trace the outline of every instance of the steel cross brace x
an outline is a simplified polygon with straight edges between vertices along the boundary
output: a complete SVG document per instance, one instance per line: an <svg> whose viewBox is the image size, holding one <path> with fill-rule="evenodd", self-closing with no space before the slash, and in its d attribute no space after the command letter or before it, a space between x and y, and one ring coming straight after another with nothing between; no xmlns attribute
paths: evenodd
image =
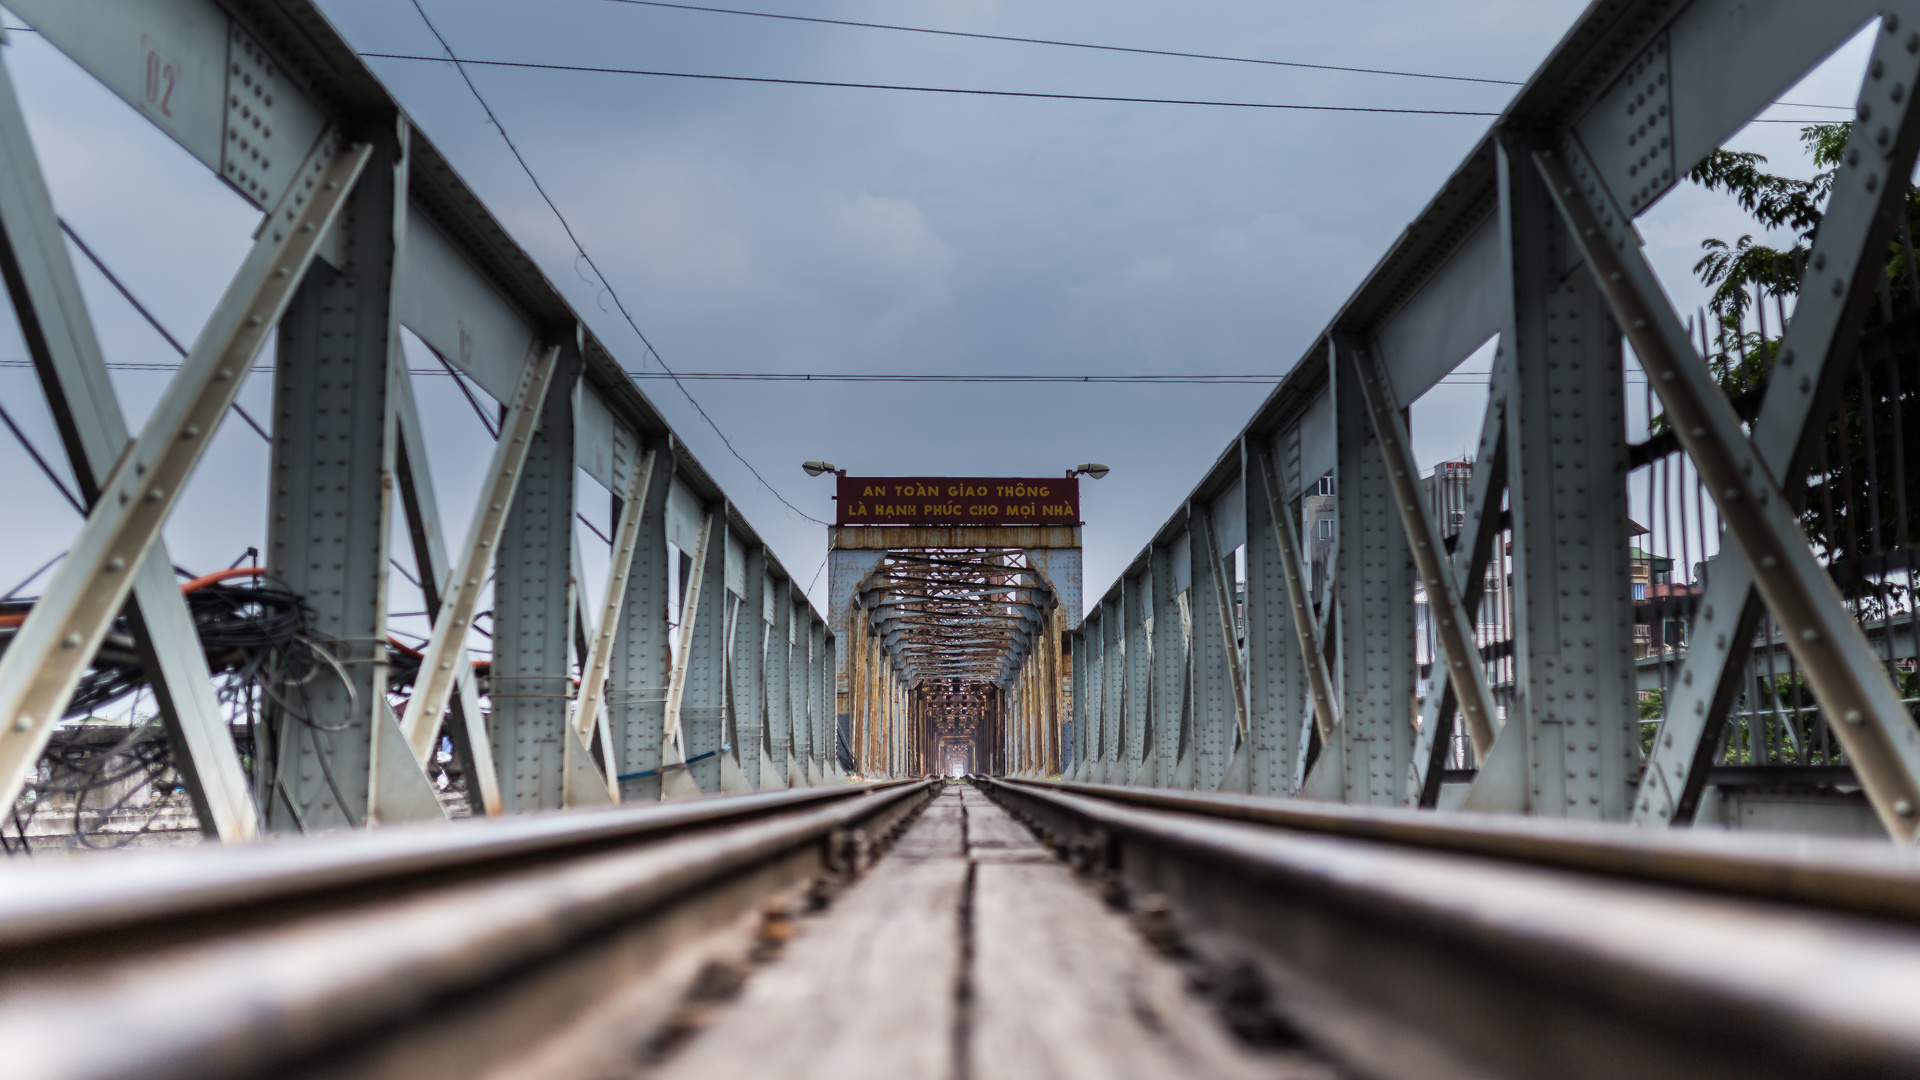
<svg viewBox="0 0 1920 1080"><path fill-rule="evenodd" d="M1270 455L1262 453L1253 457L1260 472L1287 589L1289 611L1306 672L1312 704L1312 718L1323 747L1333 744L1339 720L1337 700L1333 693L1331 676L1307 586L1292 507L1280 495L1275 467Z"/></svg>
<svg viewBox="0 0 1920 1080"><path fill-rule="evenodd" d="M487 477L458 559L440 585L440 612L436 616L414 689L401 722L401 731L417 758L423 759L437 740L443 714L456 687L456 670L468 664L465 643L478 598L497 547L560 354L559 346L550 344L524 363L490 462Z"/></svg>
<svg viewBox="0 0 1920 1080"><path fill-rule="evenodd" d="M0 66L0 262L27 347L46 392L83 498L92 506L129 438L34 149L4 64ZM189 790L204 834L226 841L250 839L258 834L258 816L190 614L176 586L164 542L157 540L134 576L128 619L175 751L175 764Z"/></svg>
<svg viewBox="0 0 1920 1080"><path fill-rule="evenodd" d="M1863 632L1799 529L1794 506L1775 477L1790 476L1806 424L1818 414L1830 372L1850 351L1920 145L1907 91L1920 81L1920 32L1901 35L1896 16L1884 16L1844 162L1837 168L1829 217L1823 220L1753 442L1665 298L1629 223L1575 139L1532 157L1712 498L1759 594L1785 633L1826 717L1884 827L1897 839L1912 842L1920 806L1920 734ZM1640 790L1650 804L1657 791L1671 801L1700 769L1705 694L1721 695L1733 651L1717 644L1720 678L1698 677L1675 753L1659 760ZM1723 594L1716 616L1737 619Z"/></svg>
<svg viewBox="0 0 1920 1080"><path fill-rule="evenodd" d="M1471 670L1476 681L1469 689L1468 724L1477 757L1483 761L1490 755L1497 732L1493 725L1495 707L1474 635L1488 565L1502 524L1497 505L1506 484L1506 416L1512 364L1503 350L1496 355L1490 393L1462 523L1450 557L1439 556L1437 529L1414 488L1403 494L1396 474L1396 491L1423 581L1432 573L1452 588L1452 597L1438 601L1430 584L1429 612L1458 606L1454 627L1440 626L1440 639L1448 662L1438 667L1424 704L1419 732L1410 765L1406 803L1429 808L1437 804L1443 766L1460 700L1456 672ZM1415 467L1389 383L1370 352L1354 352L1378 438L1393 473L1410 475ZM1449 643L1449 630L1461 641Z"/></svg>
<svg viewBox="0 0 1920 1080"><path fill-rule="evenodd" d="M372 154L369 143L344 147L327 136L307 159L282 202L263 221L256 242L143 429L108 476L82 530L0 662L0 803L11 804L38 758L84 672L132 589L137 570L155 547L173 506L237 395L248 367L275 327Z"/></svg>
<svg viewBox="0 0 1920 1080"><path fill-rule="evenodd" d="M1248 789L1247 780L1250 750L1245 683L1234 620L1233 600L1227 585L1224 561L1216 540L1211 506L1191 506L1190 523L1202 534L1197 540L1206 558L1216 614L1217 630L1221 636L1228 679L1228 688L1233 700L1237 748L1230 757L1228 771L1222 790L1243 791ZM1109 781L1125 783L1123 776ZM1111 703L1116 713L1118 703Z"/></svg>
<svg viewBox="0 0 1920 1080"><path fill-rule="evenodd" d="M404 361L391 364L389 398L399 436L395 475L410 526L425 609L436 624L443 618L447 597L441 588L453 579L426 454L425 440ZM454 690L447 702L459 708L458 722L448 727L472 774L469 790L477 790L483 812L491 817L503 811L499 781L471 664L455 662L452 670L456 677ZM423 744L407 740L410 751L424 768L433 745L430 736ZM422 668L436 671L440 661L426 661L423 653ZM464 661L464 649L454 654Z"/></svg>
<svg viewBox="0 0 1920 1080"><path fill-rule="evenodd" d="M1417 466L1409 444L1403 415L1372 349L1349 350L1375 434L1387 467L1388 477L1404 528L1412 545L1414 560L1428 593L1428 608L1444 653L1448 687L1464 705L1467 727L1477 754L1489 754L1495 736L1493 700L1473 634L1474 623L1464 605L1459 582L1438 531L1421 497Z"/></svg>
<svg viewBox="0 0 1920 1080"><path fill-rule="evenodd" d="M710 510L704 513L692 555L692 564L684 586L680 611L679 642L672 669L664 714L661 775L664 798L700 794L685 769L687 762L681 719L698 611L701 599L715 513Z"/></svg>
<svg viewBox="0 0 1920 1080"><path fill-rule="evenodd" d="M619 803L618 768L614 761L610 735L602 715L606 681L618 622L623 608L657 452L649 450L635 470L628 490L621 493L623 499L620 518L615 532L609 576L605 588L596 633L590 645L584 665L577 709L573 722L575 735L584 743L589 742L596 726L601 726L603 762L611 802Z"/></svg>
<svg viewBox="0 0 1920 1080"><path fill-rule="evenodd" d="M1903 41L1883 33L1876 44L1881 77L1870 78L1862 99L1870 116L1878 109L1882 125L1850 145L1817 236L1807 284L1824 284L1829 278L1841 288L1802 288L1783 340L1779 362L1753 426L1753 448L1775 477L1802 476L1808 453L1823 431L1815 420L1831 413L1847 373L1845 359L1853 355L1863 312L1883 278L1880 263L1906 200L1905 184L1867 183L1860 162L1893 178L1910 174L1915 154L1914 139L1892 137L1915 126L1911 102L1894 101L1886 73L1889 50L1910 51L1912 33ZM1632 815L1635 822L1687 824L1693 820L1727 712L1740 688L1740 672L1763 608L1749 564L1738 546L1727 546L1713 562L1682 670L1668 693L1666 719L1647 765ZM1789 481L1782 489L1798 505L1804 485ZM1868 144L1881 137L1886 132L1882 151ZM1880 166L1872 161L1882 152L1887 156Z"/></svg>

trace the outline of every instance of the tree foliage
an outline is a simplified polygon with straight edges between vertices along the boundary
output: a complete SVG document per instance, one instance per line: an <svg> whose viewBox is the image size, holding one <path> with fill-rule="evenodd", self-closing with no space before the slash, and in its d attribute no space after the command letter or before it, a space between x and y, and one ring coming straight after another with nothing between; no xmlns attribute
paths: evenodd
<svg viewBox="0 0 1920 1080"><path fill-rule="evenodd" d="M1778 318L1748 318L1761 295L1794 296L1846 150L1851 124L1810 125L1801 130L1801 142L1816 171L1809 180L1767 172L1768 158L1753 152L1716 151L1687 175L1706 189L1728 194L1766 230L1789 230L1791 241L1781 248L1759 243L1750 233L1732 241L1707 238L1693 272L1712 289L1705 358L1730 398L1758 388L1770 374L1781 343ZM1808 463L1819 472L1810 477L1802 523L1810 540L1834 558L1859 557L1894 541L1889 535L1876 544L1870 529L1876 515L1890 534L1902 502L1890 468L1896 451L1888 431L1893 422L1914 419L1920 387L1902 386L1895 396L1891 382L1876 374L1871 390L1850 379L1818 460ZM1905 234L1920 233L1920 190L1909 184L1906 195L1907 230L1896 230L1887 247L1879 303L1868 306L1863 333L1915 310L1917 305ZM1920 468L1907 469L1905 506L1920 507ZM1878 415L1878 428L1872 427L1869 410ZM1768 335L1758 327L1769 320Z"/></svg>
<svg viewBox="0 0 1920 1080"><path fill-rule="evenodd" d="M1801 129L1801 142L1817 171L1810 180L1767 173L1768 158L1758 153L1717 150L1687 174L1690 180L1708 189L1728 194L1764 228L1792 230L1792 243L1781 249L1758 243L1750 233L1730 242L1712 237L1701 242L1704 253L1693 269L1703 282L1715 288L1709 307L1727 329L1737 331L1758 286L1771 294L1790 295L1797 293L1801 269L1810 252L1846 148L1851 123L1810 125ZM1887 274L1891 304L1896 311L1904 305L1909 270L1901 237L1895 236L1889 244ZM1920 191L1909 185L1906 210L1910 229L1920 226ZM1873 311L1868 326L1875 325L1894 311Z"/></svg>

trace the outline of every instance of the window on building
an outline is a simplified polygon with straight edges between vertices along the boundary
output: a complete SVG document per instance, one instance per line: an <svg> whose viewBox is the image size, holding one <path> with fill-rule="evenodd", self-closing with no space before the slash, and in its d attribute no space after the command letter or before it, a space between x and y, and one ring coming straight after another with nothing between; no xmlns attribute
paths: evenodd
<svg viewBox="0 0 1920 1080"><path fill-rule="evenodd" d="M1334 519L1330 518L1322 518L1317 523L1317 536L1326 539L1331 539L1334 535Z"/></svg>
<svg viewBox="0 0 1920 1080"><path fill-rule="evenodd" d="M1334 476L1330 473L1320 478L1318 482L1317 489L1317 494L1324 496L1330 496L1335 494L1334 487Z"/></svg>
<svg viewBox="0 0 1920 1080"><path fill-rule="evenodd" d="M1634 583L1632 586L1632 598L1637 601L1647 599L1647 585L1643 583Z"/></svg>

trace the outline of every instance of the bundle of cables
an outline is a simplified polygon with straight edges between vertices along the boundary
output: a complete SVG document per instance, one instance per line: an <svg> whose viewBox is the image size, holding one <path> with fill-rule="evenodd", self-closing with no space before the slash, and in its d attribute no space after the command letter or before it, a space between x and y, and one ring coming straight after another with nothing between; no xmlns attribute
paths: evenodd
<svg viewBox="0 0 1920 1080"><path fill-rule="evenodd" d="M216 695L231 716L244 719L251 736L257 716L255 690L284 705L288 688L300 689L320 678L346 677L338 662L310 633L311 613L294 593L266 580L262 568L247 566L190 579L181 588L209 669L218 684ZM137 701L130 722L66 723L53 733L24 798L12 808L14 829L24 844L32 818L44 807L72 798L73 825L66 845L98 846L87 837L144 790L154 795L138 803L154 809L147 822L120 840L145 832L162 809L176 802L181 794L169 743L156 717L141 717ZM64 712L64 719L91 717L146 688L150 681L125 616L116 620ZM0 652L10 643L35 601L31 598L0 602Z"/></svg>
<svg viewBox="0 0 1920 1080"><path fill-rule="evenodd" d="M212 674L233 674L223 691L223 699L241 685L258 679L263 671L291 667L303 669L312 662L302 645L307 636L308 613L298 597L282 587L264 582L264 570L250 567L217 572L187 581L181 588ZM146 686L148 678L124 615L116 620L64 713L67 718L90 715ZM8 646L34 602L33 598L0 602L0 653ZM230 584L236 578L256 579L247 585Z"/></svg>

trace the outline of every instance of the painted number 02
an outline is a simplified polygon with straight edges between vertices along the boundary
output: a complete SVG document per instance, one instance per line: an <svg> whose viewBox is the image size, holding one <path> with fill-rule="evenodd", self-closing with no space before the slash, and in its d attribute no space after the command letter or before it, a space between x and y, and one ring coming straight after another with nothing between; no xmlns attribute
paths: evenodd
<svg viewBox="0 0 1920 1080"><path fill-rule="evenodd" d="M147 102L164 116L172 117L170 102L177 76L174 64L164 60L155 50L149 49L145 51L145 78L144 89Z"/></svg>

